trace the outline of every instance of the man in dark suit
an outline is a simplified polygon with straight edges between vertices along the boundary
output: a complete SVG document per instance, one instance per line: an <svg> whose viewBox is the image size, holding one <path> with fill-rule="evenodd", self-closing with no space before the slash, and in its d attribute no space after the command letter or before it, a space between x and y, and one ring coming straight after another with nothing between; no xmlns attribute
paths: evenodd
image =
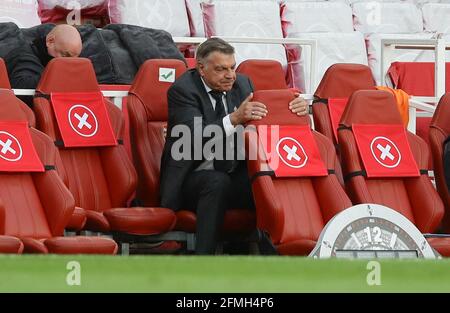
<svg viewBox="0 0 450 313"><path fill-rule="evenodd" d="M71 25L62 24L52 28L46 27L42 29L42 33L38 32L37 36L30 45L24 40L23 45L16 48L9 52L5 59L12 88L23 89L32 89L36 88L44 68L51 59L55 57L76 57L80 55L82 47L82 43L80 35L77 29Z"/></svg>
<svg viewBox="0 0 450 313"><path fill-rule="evenodd" d="M169 115L167 137L162 157L161 168L161 205L176 210L183 208L195 210L197 215L196 246L196 254L211 254L215 252L218 233L222 225L225 212L229 207L254 209L252 193L244 161L236 161L236 154L242 147L237 147L236 134L236 127L249 121L263 119L268 112L264 104L252 101L253 86L248 77L235 73L236 62L234 56L234 48L223 40L216 38L210 38L200 45L197 51L197 68L189 70L177 79L168 92ZM232 147L232 159L213 153L213 157L203 150L211 145L211 141L219 140L218 146ZM296 98L290 105L292 111L300 115L307 114L307 104L302 98ZM208 127L213 128L215 136L202 134ZM188 130L189 136L180 136L180 130Z"/></svg>

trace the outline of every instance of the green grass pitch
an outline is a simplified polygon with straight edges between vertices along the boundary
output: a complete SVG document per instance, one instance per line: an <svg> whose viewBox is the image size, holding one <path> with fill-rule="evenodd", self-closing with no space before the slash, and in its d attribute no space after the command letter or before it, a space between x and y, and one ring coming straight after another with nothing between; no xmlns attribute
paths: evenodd
<svg viewBox="0 0 450 313"><path fill-rule="evenodd" d="M450 292L450 260L379 260L380 285L369 285L366 280L372 269L367 269L368 260L318 260L296 257L226 256L199 257L195 256L84 256L76 255L64 256L48 255L44 256L28 255L0 255L0 292L189 292L367 292ZM80 285L68 285L66 278L74 273L73 268L67 269L67 263L74 260L80 264Z"/></svg>

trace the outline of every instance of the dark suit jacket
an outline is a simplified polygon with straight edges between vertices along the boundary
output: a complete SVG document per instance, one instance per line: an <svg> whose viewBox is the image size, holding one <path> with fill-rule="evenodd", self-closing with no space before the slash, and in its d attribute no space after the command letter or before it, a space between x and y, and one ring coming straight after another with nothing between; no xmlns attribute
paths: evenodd
<svg viewBox="0 0 450 313"><path fill-rule="evenodd" d="M182 185L187 175L196 168L204 161L202 154L202 160L194 160L193 155L193 148L191 149L192 154L189 160L176 160L172 157L171 152L172 146L180 137L172 137L172 130L175 125L186 125L190 129L192 148L194 142L194 117L202 117L202 128L208 125L214 124L218 126L222 129L224 133L222 118L216 119L214 109L198 72L196 69L191 69L177 79L168 92L168 124L167 137L161 161L161 174L160 183L161 205L175 210L182 208ZM226 95L226 100L229 113L233 112L245 99L253 90L253 86L249 78L238 73L236 80L232 88ZM202 143L202 147L210 139L208 138L203 138Z"/></svg>

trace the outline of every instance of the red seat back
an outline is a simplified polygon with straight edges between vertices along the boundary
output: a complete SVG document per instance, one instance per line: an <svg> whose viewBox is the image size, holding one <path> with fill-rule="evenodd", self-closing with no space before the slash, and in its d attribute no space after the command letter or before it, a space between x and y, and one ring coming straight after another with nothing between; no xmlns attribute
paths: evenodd
<svg viewBox="0 0 450 313"><path fill-rule="evenodd" d="M9 80L8 74L4 61L1 57L0 59L0 88L11 89L11 86Z"/></svg>
<svg viewBox="0 0 450 313"><path fill-rule="evenodd" d="M246 138L247 152L258 150L256 160L248 160L249 174L253 181L252 185L257 213L257 224L258 228L269 233L280 254L297 254L304 255L309 253L314 246L325 224L337 213L352 205L334 174L322 177L289 177L279 178L257 174L270 171L264 150L257 146L255 140L250 140L251 131L246 131ZM288 103L295 98L291 90L268 90L255 92L253 100L263 102L268 108L269 116L250 124L257 125L309 125L309 116L299 117L291 112L288 108ZM333 171L337 162L334 146L325 136L313 131L313 136L317 143L322 160L329 171Z"/></svg>
<svg viewBox="0 0 450 313"><path fill-rule="evenodd" d="M59 147L62 161L62 165L67 173L68 181L68 186L75 198L76 204L84 209L102 212L113 207L125 207L136 186L136 173L132 164L128 158L123 145L109 147L69 148ZM55 141L62 140L49 98L51 92L96 92L100 91L92 64L89 59L81 58L54 58L47 66L42 75L36 90L37 93L34 100L34 107L38 128L51 137ZM109 101L104 99L114 133L120 144L122 138L124 122L120 110Z"/></svg>
<svg viewBox="0 0 450 313"><path fill-rule="evenodd" d="M411 95L418 96L434 96L435 88L435 66L434 62L393 62L390 67L387 73L393 84L394 88L403 90ZM447 77L450 74L450 62L446 62L445 69ZM445 83L446 87L446 91L450 91L450 81L447 79Z"/></svg>
<svg viewBox="0 0 450 313"><path fill-rule="evenodd" d="M251 80L254 86L254 91L262 90L287 89L288 87L286 83L284 70L283 69L281 63L275 60L258 60L250 59L242 62L238 67L236 71L239 73L247 75Z"/></svg>
<svg viewBox="0 0 450 313"><path fill-rule="evenodd" d="M140 68L130 89L127 101L130 123L130 137L134 163L138 172L138 177L137 198L143 201L146 206L159 206L159 178L161 157L165 141L165 134L168 116L167 92L172 83L160 81L160 68L164 68L175 69L175 78L177 78L186 71L186 66L181 60L159 59L153 59L145 62Z"/></svg>
<svg viewBox="0 0 450 313"><path fill-rule="evenodd" d="M64 229L69 221L75 206L74 199L54 169L57 153L52 141L49 137L33 128L29 129L36 150L42 163L46 166L46 171L42 173L36 172L32 173L22 172L0 172L0 194L1 204L4 208L6 213L5 224L5 234L25 238L43 239L63 235ZM15 97L12 91L3 89L0 93L1 110L0 121L18 121L29 120L29 113L27 105Z"/></svg>
<svg viewBox="0 0 450 313"><path fill-rule="evenodd" d="M443 144L445 140L450 134L450 93L446 93L440 100L431 122L429 132L429 141L433 160L435 179L437 189L445 207L445 214L443 222L443 227L446 232L450 232L450 196L447 185L445 180L443 158Z"/></svg>
<svg viewBox="0 0 450 313"><path fill-rule="evenodd" d="M4 120L17 121L27 121L30 127L36 128L36 122L34 114L32 110L26 105L21 101L15 97L12 91L6 92L8 90L4 90L3 94L4 99L3 101L7 102L4 106L2 102L0 106L0 119ZM11 106L16 107L11 111Z"/></svg>
<svg viewBox="0 0 450 313"><path fill-rule="evenodd" d="M393 124L402 125L402 120L397 108L394 97L391 93L383 91L364 90L357 91L351 96L341 119L338 135L343 163L344 178L346 177L346 186L353 203L373 203L385 205L401 213L409 219L423 232L433 232L441 221L444 212L442 204L426 173L429 159L429 155L426 144L422 139L407 131L407 137L413 156L421 172L420 177L406 178L402 177L381 179L377 178L369 179L362 174L363 166L352 129L352 124Z"/></svg>
<svg viewBox="0 0 450 313"><path fill-rule="evenodd" d="M326 136L336 144L336 140L334 137L329 113L326 102L330 98L349 98L354 91L364 89L375 89L375 85L370 68L368 66L359 64L341 64L337 63L329 67L325 73L315 93L315 100L312 106L315 129Z"/></svg>

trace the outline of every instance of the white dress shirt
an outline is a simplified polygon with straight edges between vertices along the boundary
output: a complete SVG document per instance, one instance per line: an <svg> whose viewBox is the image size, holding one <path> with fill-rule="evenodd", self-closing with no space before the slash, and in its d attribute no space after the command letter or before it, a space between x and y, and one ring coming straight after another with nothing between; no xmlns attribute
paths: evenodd
<svg viewBox="0 0 450 313"><path fill-rule="evenodd" d="M230 115L228 111L226 96L226 92L223 92L222 100L224 107L225 112L227 115L222 119L224 129L225 131L226 137L228 137L234 134L236 130L232 123L231 124ZM214 169L214 165L213 161L212 156L205 156L206 160L201 163L197 168L196 171L203 170L212 170ZM201 78L204 86L207 92L212 104L214 111L216 105L216 101L209 92L213 90L204 82L203 78Z"/></svg>

